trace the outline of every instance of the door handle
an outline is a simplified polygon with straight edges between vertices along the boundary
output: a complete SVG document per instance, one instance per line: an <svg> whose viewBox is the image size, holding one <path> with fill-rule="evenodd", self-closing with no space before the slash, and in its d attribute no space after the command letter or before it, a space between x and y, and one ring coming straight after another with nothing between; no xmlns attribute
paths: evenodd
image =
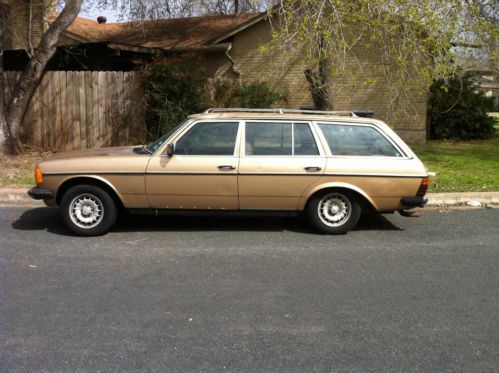
<svg viewBox="0 0 499 373"><path fill-rule="evenodd" d="M315 166L307 166L309 167L304 167L305 170L309 172L314 172L321 171L322 169L321 167Z"/></svg>
<svg viewBox="0 0 499 373"><path fill-rule="evenodd" d="M220 170L227 171L234 170L236 167L232 165L219 165L218 168Z"/></svg>

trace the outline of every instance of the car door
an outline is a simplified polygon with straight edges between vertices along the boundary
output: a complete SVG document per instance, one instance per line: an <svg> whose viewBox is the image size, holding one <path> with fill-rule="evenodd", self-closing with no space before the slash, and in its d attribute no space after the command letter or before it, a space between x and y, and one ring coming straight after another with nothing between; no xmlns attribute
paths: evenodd
<svg viewBox="0 0 499 373"><path fill-rule="evenodd" d="M235 210L239 208L238 197L237 179L239 158L239 121L196 121L174 140L174 154L168 157L165 153L154 155L148 165L146 175L146 194L151 208Z"/></svg>
<svg viewBox="0 0 499 373"><path fill-rule="evenodd" d="M244 122L244 140L241 141L242 149L239 167L239 201L241 209L296 210L300 199L307 187L319 179L324 171L326 161L324 151L317 140L315 132L309 123L297 121L293 122L268 120L260 121L249 121Z"/></svg>

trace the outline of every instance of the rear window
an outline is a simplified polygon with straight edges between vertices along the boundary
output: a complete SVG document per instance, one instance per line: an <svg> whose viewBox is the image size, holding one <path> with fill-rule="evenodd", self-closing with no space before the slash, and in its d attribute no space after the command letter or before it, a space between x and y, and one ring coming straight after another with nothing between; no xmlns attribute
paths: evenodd
<svg viewBox="0 0 499 373"><path fill-rule="evenodd" d="M402 154L377 130L369 126L326 124L318 124L329 146L332 155L347 156L375 156L398 157L402 157Z"/></svg>

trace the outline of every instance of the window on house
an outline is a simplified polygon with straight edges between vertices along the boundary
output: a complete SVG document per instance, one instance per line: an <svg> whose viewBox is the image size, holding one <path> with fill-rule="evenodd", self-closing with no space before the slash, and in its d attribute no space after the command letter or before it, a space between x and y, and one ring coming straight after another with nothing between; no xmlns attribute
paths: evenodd
<svg viewBox="0 0 499 373"><path fill-rule="evenodd" d="M403 155L378 131L370 126L349 125L327 124L318 124L323 133L329 146L330 150L333 155L348 156L377 156L400 157Z"/></svg>

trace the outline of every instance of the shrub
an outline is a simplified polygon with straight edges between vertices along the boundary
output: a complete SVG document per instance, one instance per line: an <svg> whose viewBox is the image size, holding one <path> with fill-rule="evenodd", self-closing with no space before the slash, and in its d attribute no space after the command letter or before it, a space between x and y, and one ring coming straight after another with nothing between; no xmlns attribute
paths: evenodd
<svg viewBox="0 0 499 373"><path fill-rule="evenodd" d="M281 105L287 103L288 93L284 90L278 89L270 87L268 83L264 82L246 83L233 80L215 80L211 82L212 99L212 106L231 108L269 108L277 105Z"/></svg>
<svg viewBox="0 0 499 373"><path fill-rule="evenodd" d="M190 54L182 54L169 57L162 57L155 60L150 64L141 66L140 70L144 87L144 99L146 106L146 128L150 139L156 138L165 133L185 119L187 115L205 110L205 95L206 75L199 58Z"/></svg>
<svg viewBox="0 0 499 373"><path fill-rule="evenodd" d="M475 93L472 81L469 76L464 76L456 76L452 78L446 83L441 80L434 82L430 89L431 93L431 103L430 114L431 128L430 135L432 139L458 139L462 140L471 139L481 139L489 137L494 133L494 120L486 114L494 109L493 98L484 97L483 93Z"/></svg>

